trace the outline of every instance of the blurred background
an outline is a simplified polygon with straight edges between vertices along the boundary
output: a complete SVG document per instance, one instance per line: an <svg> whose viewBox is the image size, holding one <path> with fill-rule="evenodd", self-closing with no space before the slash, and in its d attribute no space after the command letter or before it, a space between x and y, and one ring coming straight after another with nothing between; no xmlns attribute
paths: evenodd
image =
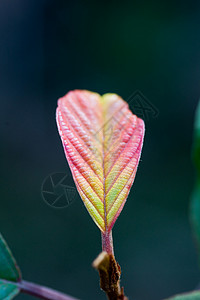
<svg viewBox="0 0 200 300"><path fill-rule="evenodd" d="M80 198L76 197L72 204L62 209L56 209L46 205L41 196L41 187L46 176L53 172L65 172L70 174L56 126L55 113L58 98L75 88L92 90L99 93L114 92L126 99L136 90L140 90L160 113L155 117L150 115L146 123L146 133L142 156L135 182L123 211L115 224L113 232L116 257L122 268L122 283L129 298L137 300L160 300L174 294L194 289L200 280L197 257L188 215L190 197L194 182L194 170L191 160L191 150L194 114L200 92L200 1L105 1L17 0L0 0L0 92L1 184L0 229L12 250L20 266L25 279L49 286L77 297L83 300L105 299L104 293L100 291L98 274L90 265L101 249L100 232L87 212ZM27 295L19 295L18 300L33 299Z"/></svg>

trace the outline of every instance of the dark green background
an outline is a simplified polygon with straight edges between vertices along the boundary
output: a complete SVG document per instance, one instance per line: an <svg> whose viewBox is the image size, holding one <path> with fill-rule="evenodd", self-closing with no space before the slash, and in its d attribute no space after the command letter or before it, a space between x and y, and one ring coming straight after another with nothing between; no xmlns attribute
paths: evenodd
<svg viewBox="0 0 200 300"><path fill-rule="evenodd" d="M114 243L116 257L122 267L122 283L130 300L158 300L177 293L194 289L198 285L200 274L197 264L197 258L188 217L189 202L194 180L194 171L191 161L190 153L192 140L194 112L198 101L200 88L200 1L195 1L86 1L0 0L0 85L1 177L0 230L8 242L21 268L25 279L47 285L73 295L83 300L106 299L99 289L98 274L91 268L91 263L101 249L100 233L85 209L79 197L68 208L60 210L53 209L45 204L41 197L41 186L44 179L51 172L69 172L55 122L55 112L57 99L74 88L87 89L101 93L114 92L126 99L138 88L159 111L158 117L149 119L146 123L146 134L142 156L135 182L123 211L114 228ZM30 297L21 295L18 299L30 299Z"/></svg>

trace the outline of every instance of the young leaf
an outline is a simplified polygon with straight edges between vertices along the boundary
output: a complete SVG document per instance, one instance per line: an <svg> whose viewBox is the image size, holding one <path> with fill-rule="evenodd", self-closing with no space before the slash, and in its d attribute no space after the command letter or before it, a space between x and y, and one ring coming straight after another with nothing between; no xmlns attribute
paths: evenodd
<svg viewBox="0 0 200 300"><path fill-rule="evenodd" d="M134 180L142 148L144 132L144 122L132 113L129 109L127 103L115 94L106 94L102 96L96 93L83 90L76 90L70 92L58 101L57 116L57 123L66 156L76 185L82 199L87 209L95 222L102 232L110 232L125 203L127 197Z"/></svg>
<svg viewBox="0 0 200 300"><path fill-rule="evenodd" d="M13 256L11 252L1 234L0 235L0 300L9 300L11 299L19 293L19 288L14 284L21 280L21 275L19 269Z"/></svg>

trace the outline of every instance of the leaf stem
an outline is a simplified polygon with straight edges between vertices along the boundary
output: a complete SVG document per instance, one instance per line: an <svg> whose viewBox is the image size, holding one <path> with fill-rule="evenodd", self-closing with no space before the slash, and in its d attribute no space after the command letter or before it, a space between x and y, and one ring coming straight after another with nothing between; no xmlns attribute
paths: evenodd
<svg viewBox="0 0 200 300"><path fill-rule="evenodd" d="M113 241L112 235L112 231L108 231L104 232L101 232L102 244L102 251L104 251L108 253L108 254L112 254L114 257Z"/></svg>

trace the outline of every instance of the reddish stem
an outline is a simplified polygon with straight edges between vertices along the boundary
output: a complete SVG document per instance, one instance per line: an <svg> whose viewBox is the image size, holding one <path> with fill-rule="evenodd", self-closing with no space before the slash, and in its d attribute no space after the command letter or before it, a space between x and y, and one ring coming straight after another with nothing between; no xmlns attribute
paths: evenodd
<svg viewBox="0 0 200 300"><path fill-rule="evenodd" d="M102 242L102 250L107 252L108 254L112 254L114 257L113 242L112 235L112 231L107 231L105 232L101 232Z"/></svg>

